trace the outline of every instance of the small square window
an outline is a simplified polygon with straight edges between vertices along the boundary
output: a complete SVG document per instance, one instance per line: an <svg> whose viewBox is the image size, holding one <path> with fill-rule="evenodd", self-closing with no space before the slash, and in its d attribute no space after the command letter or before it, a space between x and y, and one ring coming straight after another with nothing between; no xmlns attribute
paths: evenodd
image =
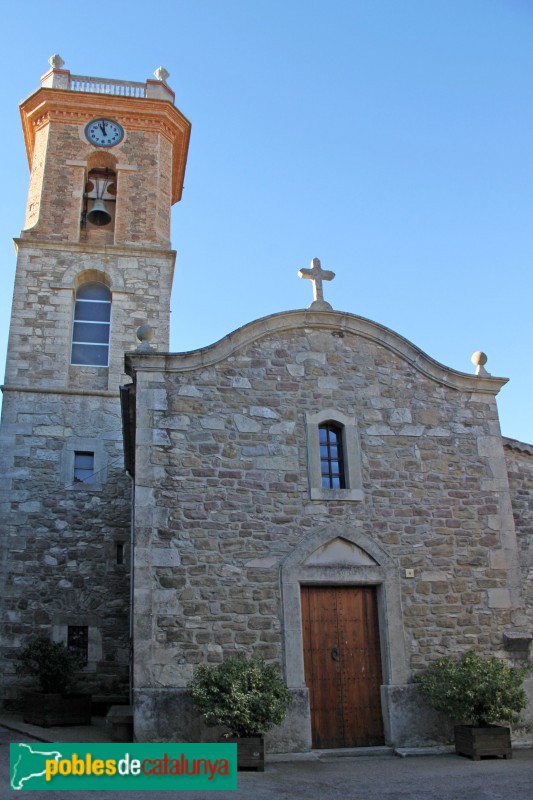
<svg viewBox="0 0 533 800"><path fill-rule="evenodd" d="M82 663L86 665L88 662L88 626L68 626L67 642L67 646L70 651L75 653L80 656Z"/></svg>
<svg viewBox="0 0 533 800"><path fill-rule="evenodd" d="M92 483L94 478L94 452L89 452L75 451L74 456L74 483Z"/></svg>

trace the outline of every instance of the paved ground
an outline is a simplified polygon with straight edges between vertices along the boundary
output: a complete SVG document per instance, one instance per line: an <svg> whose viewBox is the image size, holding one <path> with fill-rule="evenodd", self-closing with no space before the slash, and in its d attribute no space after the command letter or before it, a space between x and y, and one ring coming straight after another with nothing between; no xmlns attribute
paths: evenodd
<svg viewBox="0 0 533 800"><path fill-rule="evenodd" d="M451 754L435 756L411 756L403 758L392 755L323 758L311 761L279 762L268 764L265 773L239 773L239 789L235 792L175 792L121 791L109 792L87 791L33 791L30 796L31 800L103 800L105 794L106 800L147 800L148 796L161 796L161 800L215 800L222 797L240 800L533 800L533 750L516 750L511 760L486 760L476 762ZM30 737L0 727L0 799L16 797L15 793L9 790L9 742L32 741Z"/></svg>
<svg viewBox="0 0 533 800"><path fill-rule="evenodd" d="M0 719L0 728L16 731L21 737L18 741L30 741L34 740L46 742L66 742L103 743L111 741L110 730L104 717L92 717L92 722L90 726L68 726L43 728L43 727L22 722L22 714L1 714Z"/></svg>

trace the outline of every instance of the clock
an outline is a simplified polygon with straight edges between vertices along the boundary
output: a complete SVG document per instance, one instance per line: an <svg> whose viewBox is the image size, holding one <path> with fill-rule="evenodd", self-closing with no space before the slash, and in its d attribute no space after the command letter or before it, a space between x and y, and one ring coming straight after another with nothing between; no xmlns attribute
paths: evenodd
<svg viewBox="0 0 533 800"><path fill-rule="evenodd" d="M88 123L85 127L85 136L90 143L101 147L111 147L121 142L124 136L124 130L120 124L113 120L105 118L97 118Z"/></svg>

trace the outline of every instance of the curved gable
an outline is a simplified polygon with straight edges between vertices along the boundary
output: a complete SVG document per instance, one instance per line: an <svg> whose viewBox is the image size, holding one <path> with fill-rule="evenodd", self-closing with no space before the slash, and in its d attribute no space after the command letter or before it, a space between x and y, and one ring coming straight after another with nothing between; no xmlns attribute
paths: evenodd
<svg viewBox="0 0 533 800"><path fill-rule="evenodd" d="M135 352L126 354L126 372L132 376L136 370L147 371L164 369L171 372L182 372L215 365L245 347L253 344L268 336L286 333L296 329L335 332L340 336L350 333L382 346L411 366L415 370L439 384L462 391L492 394L496 395L509 379L496 377L472 375L451 369L433 359L408 340L386 327L363 317L347 313L303 310L283 312L265 317L247 324L208 347L182 353L139 354Z"/></svg>

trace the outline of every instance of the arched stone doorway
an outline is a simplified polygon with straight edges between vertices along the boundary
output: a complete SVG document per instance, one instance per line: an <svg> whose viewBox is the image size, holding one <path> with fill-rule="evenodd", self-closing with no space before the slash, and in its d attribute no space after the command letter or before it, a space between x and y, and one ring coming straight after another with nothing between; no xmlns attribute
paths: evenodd
<svg viewBox="0 0 533 800"><path fill-rule="evenodd" d="M286 678L290 688L299 689L306 687L309 692L310 743L315 747L361 746L382 743L388 727L386 718L381 719L381 697L384 685L406 684L408 673L405 653L398 567L383 549L367 534L335 525L322 528L305 537L284 561L281 570ZM385 704L384 717L388 712Z"/></svg>

